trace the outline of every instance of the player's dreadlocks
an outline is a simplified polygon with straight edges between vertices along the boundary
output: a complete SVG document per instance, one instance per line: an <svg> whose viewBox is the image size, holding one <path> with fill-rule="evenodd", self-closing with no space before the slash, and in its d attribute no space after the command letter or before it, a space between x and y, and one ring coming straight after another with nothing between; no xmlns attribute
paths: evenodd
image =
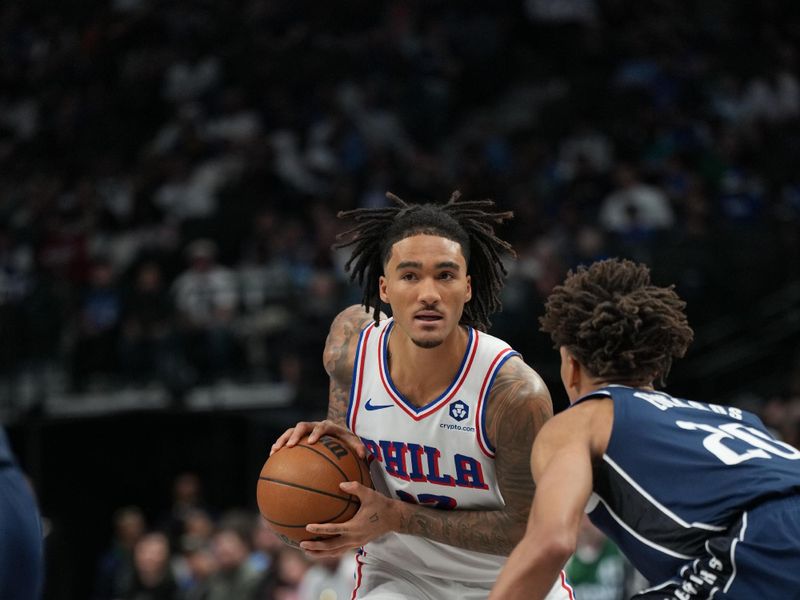
<svg viewBox="0 0 800 600"><path fill-rule="evenodd" d="M472 280L473 297L465 306L461 322L484 331L490 326L489 316L501 307L499 295L507 272L501 260L503 253L516 256L510 244L494 235L494 226L512 217L513 212L488 212L494 205L493 200L460 201L461 194L456 190L446 204L416 204L408 203L391 193L386 196L396 205L382 208L362 208L338 213L339 218L351 218L356 222L355 226L339 235L335 248L353 246L352 254L345 267L351 274L351 279L363 288L362 305L374 308L373 317L378 322L380 311L379 280L390 257L392 246L398 241L417 234L426 234L440 236L459 243L467 264L467 270Z"/></svg>
<svg viewBox="0 0 800 600"><path fill-rule="evenodd" d="M633 384L656 381L663 386L674 359L682 357L693 338L693 333L684 314L685 302L678 297L672 286L665 288L652 285L648 267L627 260L609 259L569 272L563 284L555 287L546 303L544 316L540 318L541 330L550 334L556 348L565 346L589 372L609 382Z"/></svg>

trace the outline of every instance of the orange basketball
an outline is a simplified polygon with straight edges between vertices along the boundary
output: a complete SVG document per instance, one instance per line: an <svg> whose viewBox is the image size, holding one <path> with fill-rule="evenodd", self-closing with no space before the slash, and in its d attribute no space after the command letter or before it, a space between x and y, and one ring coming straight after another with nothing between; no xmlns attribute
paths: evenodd
<svg viewBox="0 0 800 600"><path fill-rule="evenodd" d="M261 514L270 526L285 543L297 547L300 541L320 539L305 530L306 525L312 523L335 523L347 521L356 513L359 507L358 497L343 492L339 487L341 482L356 481L368 487L372 486L367 465L345 444L333 436L324 435L315 444L309 444L306 436L295 447L285 447L269 457L262 468L257 485L257 501Z"/></svg>

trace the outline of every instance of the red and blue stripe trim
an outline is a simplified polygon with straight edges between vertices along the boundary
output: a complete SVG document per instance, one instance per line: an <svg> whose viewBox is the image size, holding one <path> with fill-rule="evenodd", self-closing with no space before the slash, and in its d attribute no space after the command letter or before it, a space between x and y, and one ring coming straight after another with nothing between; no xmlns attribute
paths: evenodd
<svg viewBox="0 0 800 600"><path fill-rule="evenodd" d="M359 405L360 405L364 373L364 366L366 355L366 347L369 337L377 325L371 323L363 328L359 336L354 362L352 381L350 389L350 396L346 421L351 431L355 433L355 429Z"/></svg>
<svg viewBox="0 0 800 600"><path fill-rule="evenodd" d="M389 372L387 355L389 333L394 325L394 321L390 321L381 334L378 346L379 355L378 360L381 380L386 391L396 404L413 419L417 421L424 419L437 411L455 397L466 379L475 357L479 341L479 333L469 326L468 330L468 343L458 371L450 385L439 397L422 407L416 407L404 397L394 385Z"/></svg>
<svg viewBox="0 0 800 600"><path fill-rule="evenodd" d="M497 354L490 365L483 382L479 395L476 419L476 433L479 447L489 458L494 458L496 450L490 442L486 433L486 408L488 401L488 397L497 374L506 361L514 356L519 356L519 353L508 347Z"/></svg>

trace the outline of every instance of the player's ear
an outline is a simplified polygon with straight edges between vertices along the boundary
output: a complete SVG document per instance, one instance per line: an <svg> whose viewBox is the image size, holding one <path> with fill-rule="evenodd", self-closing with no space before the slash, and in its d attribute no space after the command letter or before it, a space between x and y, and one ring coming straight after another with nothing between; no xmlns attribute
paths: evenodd
<svg viewBox="0 0 800 600"><path fill-rule="evenodd" d="M569 359L570 385L575 391L580 391L582 385L586 382L584 381L589 375L589 374L581 363L571 354L567 353Z"/></svg>
<svg viewBox="0 0 800 600"><path fill-rule="evenodd" d="M471 286L471 276L467 274L466 279L466 295L465 302L469 302L470 301L472 297Z"/></svg>
<svg viewBox="0 0 800 600"><path fill-rule="evenodd" d="M561 372L563 385L569 390L571 389L576 390L580 388L581 380L583 373L582 366L565 346L561 346L559 350L561 357L562 365Z"/></svg>
<svg viewBox="0 0 800 600"><path fill-rule="evenodd" d="M381 301L386 304L390 304L389 297L387 291L387 287L386 283L387 283L385 276L381 275L379 279L379 293Z"/></svg>
<svg viewBox="0 0 800 600"><path fill-rule="evenodd" d="M570 385L576 389L580 389L583 377L585 377L586 373L581 364L575 357L568 353L568 359L570 362L570 368L571 378Z"/></svg>

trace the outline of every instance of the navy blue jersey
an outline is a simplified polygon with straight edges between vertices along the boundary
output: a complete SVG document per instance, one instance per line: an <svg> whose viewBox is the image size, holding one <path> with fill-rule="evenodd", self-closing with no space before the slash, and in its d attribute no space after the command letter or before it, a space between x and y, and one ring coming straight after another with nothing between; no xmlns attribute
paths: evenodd
<svg viewBox="0 0 800 600"><path fill-rule="evenodd" d="M25 480L15 461L3 429L0 426L0 599L35 599L39 597L41 589L43 564L42 549L42 534L37 506L29 485Z"/></svg>
<svg viewBox="0 0 800 600"><path fill-rule="evenodd" d="M591 520L617 543L638 570L651 582L662 581L675 575L680 566L702 554L706 540L723 533L736 523L743 512L770 499L800 493L800 450L773 438L755 415L737 408L675 398L665 393L610 385L577 401L584 402L597 398L613 398L614 420L608 447L601 461L594 465L593 505L589 507Z"/></svg>
<svg viewBox="0 0 800 600"><path fill-rule="evenodd" d="M4 430L0 426L0 466L11 464L15 464L14 458Z"/></svg>

